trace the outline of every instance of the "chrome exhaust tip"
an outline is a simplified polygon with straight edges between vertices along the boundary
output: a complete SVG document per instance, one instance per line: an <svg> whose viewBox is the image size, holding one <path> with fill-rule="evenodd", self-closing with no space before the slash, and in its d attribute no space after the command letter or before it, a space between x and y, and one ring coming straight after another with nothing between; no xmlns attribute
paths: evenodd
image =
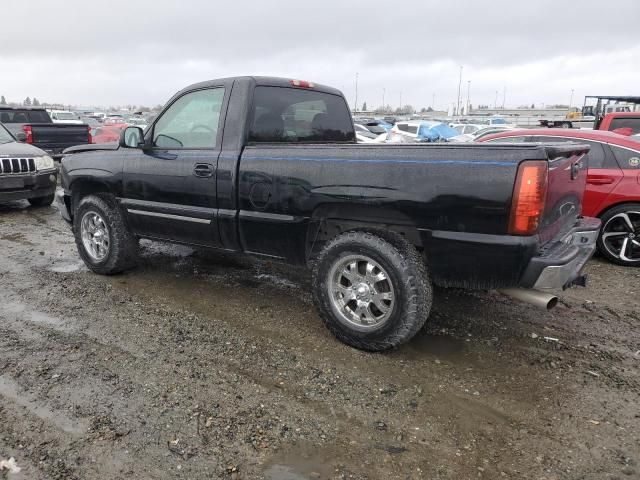
<svg viewBox="0 0 640 480"><path fill-rule="evenodd" d="M529 289L509 288L507 289L500 289L498 292L515 299L535 306L542 309L551 310L558 304L558 297L554 295L541 292L537 290Z"/></svg>

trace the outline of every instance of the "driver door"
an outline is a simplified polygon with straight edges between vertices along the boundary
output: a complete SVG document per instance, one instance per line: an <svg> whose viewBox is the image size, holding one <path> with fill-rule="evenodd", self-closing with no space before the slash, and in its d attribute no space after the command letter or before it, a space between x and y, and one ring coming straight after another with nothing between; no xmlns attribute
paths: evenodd
<svg viewBox="0 0 640 480"><path fill-rule="evenodd" d="M177 98L161 115L147 134L152 146L138 151L125 161L122 204L126 209L129 222L135 233L142 236L210 246L220 246L220 239L215 214L217 206L216 195L216 167L220 152L222 124L221 113L227 109L222 106L226 103L225 88L219 87L188 92Z"/></svg>

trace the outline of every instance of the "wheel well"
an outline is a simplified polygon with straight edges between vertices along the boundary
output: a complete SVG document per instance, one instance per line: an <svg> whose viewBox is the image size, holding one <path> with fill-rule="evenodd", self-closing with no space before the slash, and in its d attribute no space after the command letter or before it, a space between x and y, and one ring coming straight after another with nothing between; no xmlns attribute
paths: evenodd
<svg viewBox="0 0 640 480"><path fill-rule="evenodd" d="M617 204L610 205L606 208L602 210L597 214L597 218L601 218L607 213L611 210L618 207L626 205L639 204L640 204L640 199L639 199L635 201L627 201L616 203Z"/></svg>
<svg viewBox="0 0 640 480"><path fill-rule="evenodd" d="M98 181L92 180L79 179L72 183L70 187L71 193L72 191L70 213L73 218L77 207L81 199L85 196L90 194L111 193L110 189L104 184Z"/></svg>
<svg viewBox="0 0 640 480"><path fill-rule="evenodd" d="M355 216L352 211L348 218L341 218L336 211L330 211L325 209L315 211L311 219L307 233L307 247L305 252L307 260L312 260L322 249L327 242L337 236L350 231L366 231L380 234L384 237L390 237L395 234L403 237L420 251L423 249L422 240L418 229L398 212L388 212L378 209L372 210L360 209ZM408 223L398 223L404 220ZM340 212L344 215L344 211Z"/></svg>

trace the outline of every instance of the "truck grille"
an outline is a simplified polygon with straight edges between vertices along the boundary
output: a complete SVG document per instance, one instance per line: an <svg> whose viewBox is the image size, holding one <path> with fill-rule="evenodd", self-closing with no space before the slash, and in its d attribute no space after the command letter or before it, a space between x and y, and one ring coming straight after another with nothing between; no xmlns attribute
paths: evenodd
<svg viewBox="0 0 640 480"><path fill-rule="evenodd" d="M32 158L0 158L0 175L9 174L20 174L34 172L36 171L35 160Z"/></svg>

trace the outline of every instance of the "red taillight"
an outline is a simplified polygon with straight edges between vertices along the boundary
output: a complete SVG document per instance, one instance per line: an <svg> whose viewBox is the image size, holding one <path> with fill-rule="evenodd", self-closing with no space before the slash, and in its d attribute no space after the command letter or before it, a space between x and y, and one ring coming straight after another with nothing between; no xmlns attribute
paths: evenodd
<svg viewBox="0 0 640 480"><path fill-rule="evenodd" d="M91 132L91 127L89 126L87 126L88 134L88 144L92 144L93 142L93 140Z"/></svg>
<svg viewBox="0 0 640 480"><path fill-rule="evenodd" d="M548 179L548 166L546 161L525 161L520 164L516 180L512 201L509 225L509 234L516 235L532 235L537 231L544 208L547 191Z"/></svg>
<svg viewBox="0 0 640 480"><path fill-rule="evenodd" d="M32 144L33 144L33 138L32 127L29 125L24 125L23 124L22 129L26 136L25 143Z"/></svg>
<svg viewBox="0 0 640 480"><path fill-rule="evenodd" d="M312 88L315 86L312 82L301 80L290 80L291 85L296 87L303 88Z"/></svg>

